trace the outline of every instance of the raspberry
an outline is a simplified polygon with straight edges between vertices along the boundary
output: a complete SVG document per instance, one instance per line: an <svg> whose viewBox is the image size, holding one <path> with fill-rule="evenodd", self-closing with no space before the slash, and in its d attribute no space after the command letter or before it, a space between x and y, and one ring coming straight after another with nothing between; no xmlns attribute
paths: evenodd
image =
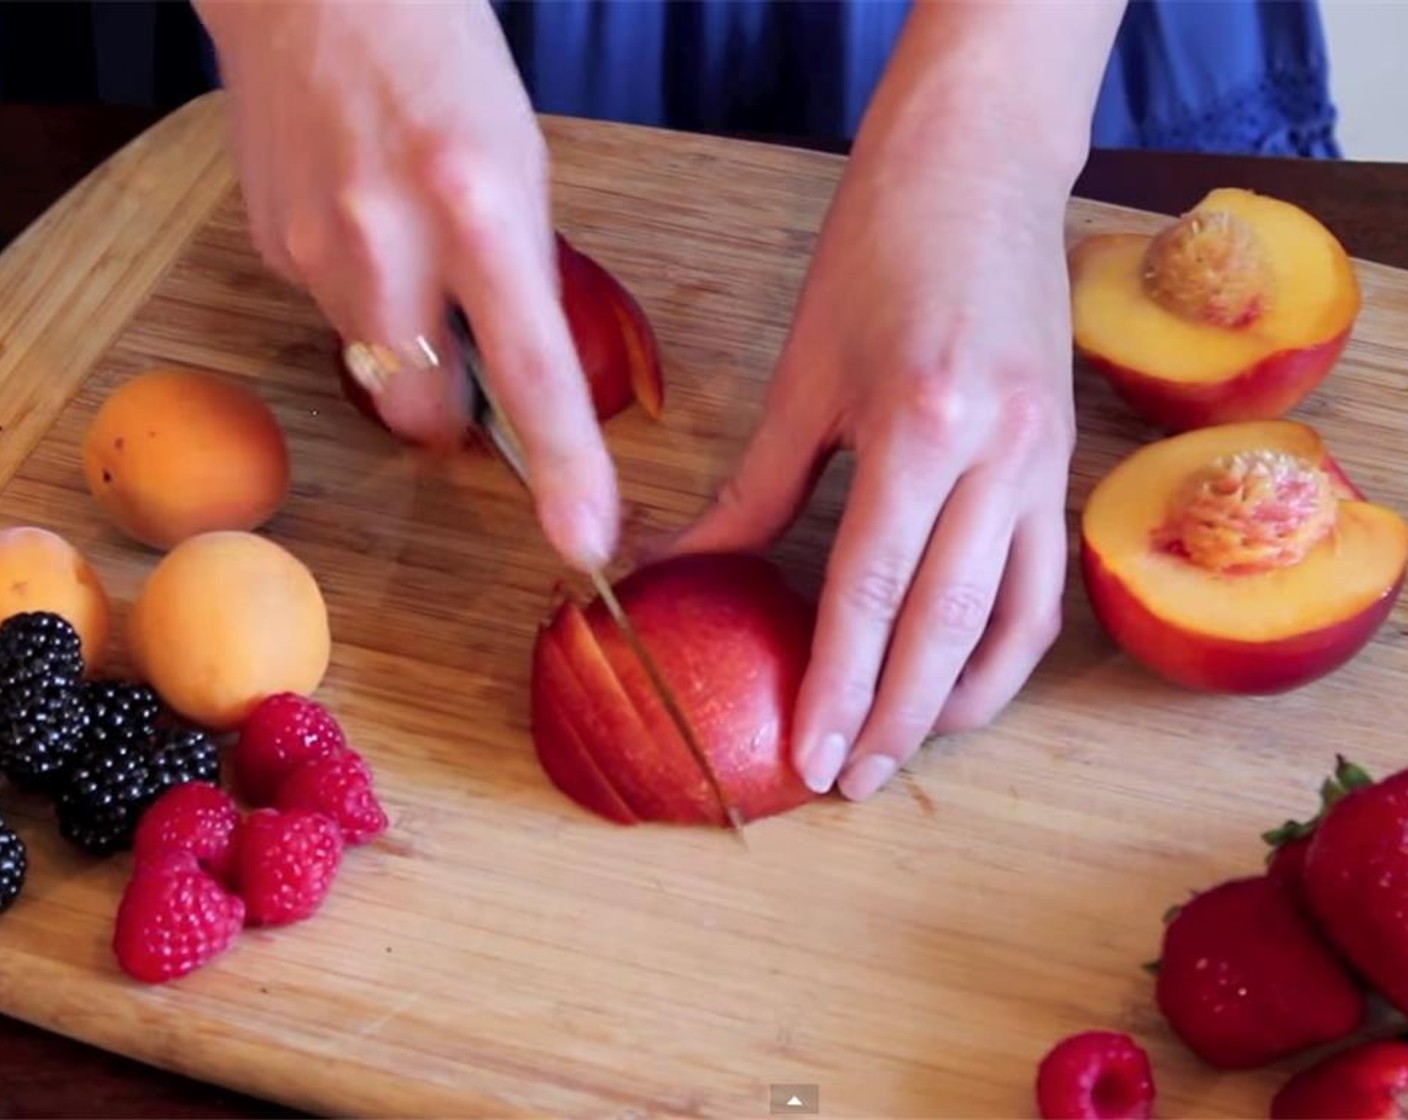
<svg viewBox="0 0 1408 1120"><path fill-rule="evenodd" d="M272 805L280 781L297 765L310 759L347 750L344 733L335 719L322 705L302 695L286 692L268 697L258 704L244 722L231 756L236 783L251 803L261 806Z"/></svg>
<svg viewBox="0 0 1408 1120"><path fill-rule="evenodd" d="M208 782L194 781L172 787L163 794L143 813L133 838L134 861L139 863L159 860L171 852L188 852L196 857L202 868L227 884L232 882L235 866L237 832L240 822L240 811L227 792Z"/></svg>
<svg viewBox="0 0 1408 1120"><path fill-rule="evenodd" d="M137 865L118 906L112 945L120 968L134 979L147 983L160 983L187 975L224 952L232 945L244 924L245 908L243 900L225 890L217 880L202 871L194 855L187 852L171 852L160 858Z"/></svg>
<svg viewBox="0 0 1408 1120"><path fill-rule="evenodd" d="M1095 1030L1073 1035L1059 1042L1043 1059L1038 1070L1036 1093L1039 1113L1043 1120L1147 1120L1152 1114L1155 1090L1151 1064L1144 1050L1125 1033Z"/></svg>
<svg viewBox="0 0 1408 1120"><path fill-rule="evenodd" d="M305 809L326 814L339 825L345 845L363 844L386 830L389 823L387 816L375 795L371 770L361 756L349 749L343 752L319 757L303 762L290 772L279 785L275 797L275 807L284 810Z"/></svg>
<svg viewBox="0 0 1408 1120"><path fill-rule="evenodd" d="M264 807L249 814L242 825L237 862L237 885L246 907L248 924L267 926L285 925L308 918L319 909L330 889L340 865L344 846L337 822L321 813L300 809L282 811Z"/></svg>

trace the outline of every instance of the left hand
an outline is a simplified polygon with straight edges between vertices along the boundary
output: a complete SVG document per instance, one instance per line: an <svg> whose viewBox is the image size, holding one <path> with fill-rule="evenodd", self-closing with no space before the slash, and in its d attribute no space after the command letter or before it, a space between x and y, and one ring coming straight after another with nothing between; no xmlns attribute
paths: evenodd
<svg viewBox="0 0 1408 1120"><path fill-rule="evenodd" d="M765 548L799 512L826 457L841 447L855 452L855 473L826 573L815 640L794 723L794 759L810 787L824 793L838 780L844 796L861 800L885 784L930 735L985 725L1013 698L1058 634L1068 552L1064 500L1074 439L1069 312L1063 231L1066 184L1011 154L1011 145L974 144L975 158L933 142L931 121L923 139L897 130L854 153L825 224L758 428L735 475L706 514L675 541L671 551Z"/></svg>

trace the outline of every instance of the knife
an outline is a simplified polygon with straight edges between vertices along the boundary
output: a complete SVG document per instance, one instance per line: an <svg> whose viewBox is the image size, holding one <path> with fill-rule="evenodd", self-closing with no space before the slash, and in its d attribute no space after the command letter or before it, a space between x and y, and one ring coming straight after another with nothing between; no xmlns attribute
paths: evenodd
<svg viewBox="0 0 1408 1120"><path fill-rule="evenodd" d="M657 698L665 709L703 774L725 818L736 836L746 844L743 835L744 820L741 811L729 801L721 782L668 683L631 622L604 573L594 568L588 573L595 590L635 656L641 662ZM456 308L451 315L451 330L463 371L468 380L470 421L483 433L523 486L532 493L521 443L494 398L483 371L482 358L464 313Z"/></svg>

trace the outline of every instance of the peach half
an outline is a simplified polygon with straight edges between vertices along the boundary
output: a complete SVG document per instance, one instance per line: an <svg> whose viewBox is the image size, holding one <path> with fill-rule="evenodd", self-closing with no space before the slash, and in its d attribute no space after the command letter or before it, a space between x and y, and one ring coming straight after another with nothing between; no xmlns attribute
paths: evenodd
<svg viewBox="0 0 1408 1120"><path fill-rule="evenodd" d="M1366 500L1340 469L1313 427L1283 419L1213 426L1166 437L1132 452L1096 485L1083 510L1081 530L1082 575L1096 620L1126 653L1172 682L1198 690L1247 694L1284 692L1308 683L1344 665L1364 647L1395 605L1408 565L1408 525L1397 512Z"/></svg>
<svg viewBox="0 0 1408 1120"><path fill-rule="evenodd" d="M671 689L728 802L747 821L786 812L814 798L789 761L791 716L810 653L814 607L788 587L772 563L748 554L702 553L669 558L636 570L613 586L621 605ZM532 735L539 762L552 784L582 807L618 824L657 823L724 826L728 823L713 793L713 785L653 690L647 671L600 598L583 607L568 599L538 633L533 652L531 680Z"/></svg>
<svg viewBox="0 0 1408 1120"><path fill-rule="evenodd" d="M1127 405L1148 422L1170 433L1223 423L1280 418L1317 387L1340 358L1360 309L1361 293L1351 261L1336 237L1311 214L1287 202L1233 187L1211 191L1190 211L1155 234L1095 234L1074 245L1069 256L1073 335L1076 352L1108 381Z"/></svg>
<svg viewBox="0 0 1408 1120"><path fill-rule="evenodd" d="M596 259L577 249L560 232L555 234L562 306L588 383L597 420L605 422L637 402L651 419L658 418L663 407L664 391L663 367L656 337L646 313L630 291ZM370 395L351 375L341 357L336 361L342 392L359 412L386 428Z"/></svg>

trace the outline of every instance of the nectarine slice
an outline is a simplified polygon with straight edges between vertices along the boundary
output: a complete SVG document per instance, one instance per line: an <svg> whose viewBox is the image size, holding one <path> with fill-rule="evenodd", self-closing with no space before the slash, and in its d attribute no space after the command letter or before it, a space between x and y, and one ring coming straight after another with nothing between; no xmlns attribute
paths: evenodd
<svg viewBox="0 0 1408 1120"><path fill-rule="evenodd" d="M669 685L730 804L747 821L788 811L816 797L794 771L789 754L792 711L808 658L814 614L812 605L786 586L776 568L761 557L730 554L701 554L670 558L638 570L615 585L619 601ZM585 747L597 769L639 821L726 826L710 781L654 691L645 668L600 599L583 609L571 602L563 603L538 637L532 685L533 738L543 768L559 789L584 807L611 818L575 753ZM559 734L564 725L576 735Z"/></svg>
<svg viewBox="0 0 1408 1120"><path fill-rule="evenodd" d="M1075 348L1145 420L1170 432L1229 422L1279 418L1305 398L1326 376L1343 351L1361 306L1360 288L1350 259L1335 236L1313 216L1291 203L1241 189L1227 188L1211 191L1195 208L1157 234L1095 234L1078 243L1070 253L1072 317Z"/></svg>
<svg viewBox="0 0 1408 1120"><path fill-rule="evenodd" d="M1271 693L1298 687L1337 669L1358 653L1391 610L1408 568L1408 525L1397 512L1363 499L1349 483L1313 428L1291 420L1276 420L1213 426L1165 438L1134 451L1093 489L1082 515L1082 571L1092 608L1101 625L1128 654L1172 681L1195 689L1239 693Z"/></svg>

